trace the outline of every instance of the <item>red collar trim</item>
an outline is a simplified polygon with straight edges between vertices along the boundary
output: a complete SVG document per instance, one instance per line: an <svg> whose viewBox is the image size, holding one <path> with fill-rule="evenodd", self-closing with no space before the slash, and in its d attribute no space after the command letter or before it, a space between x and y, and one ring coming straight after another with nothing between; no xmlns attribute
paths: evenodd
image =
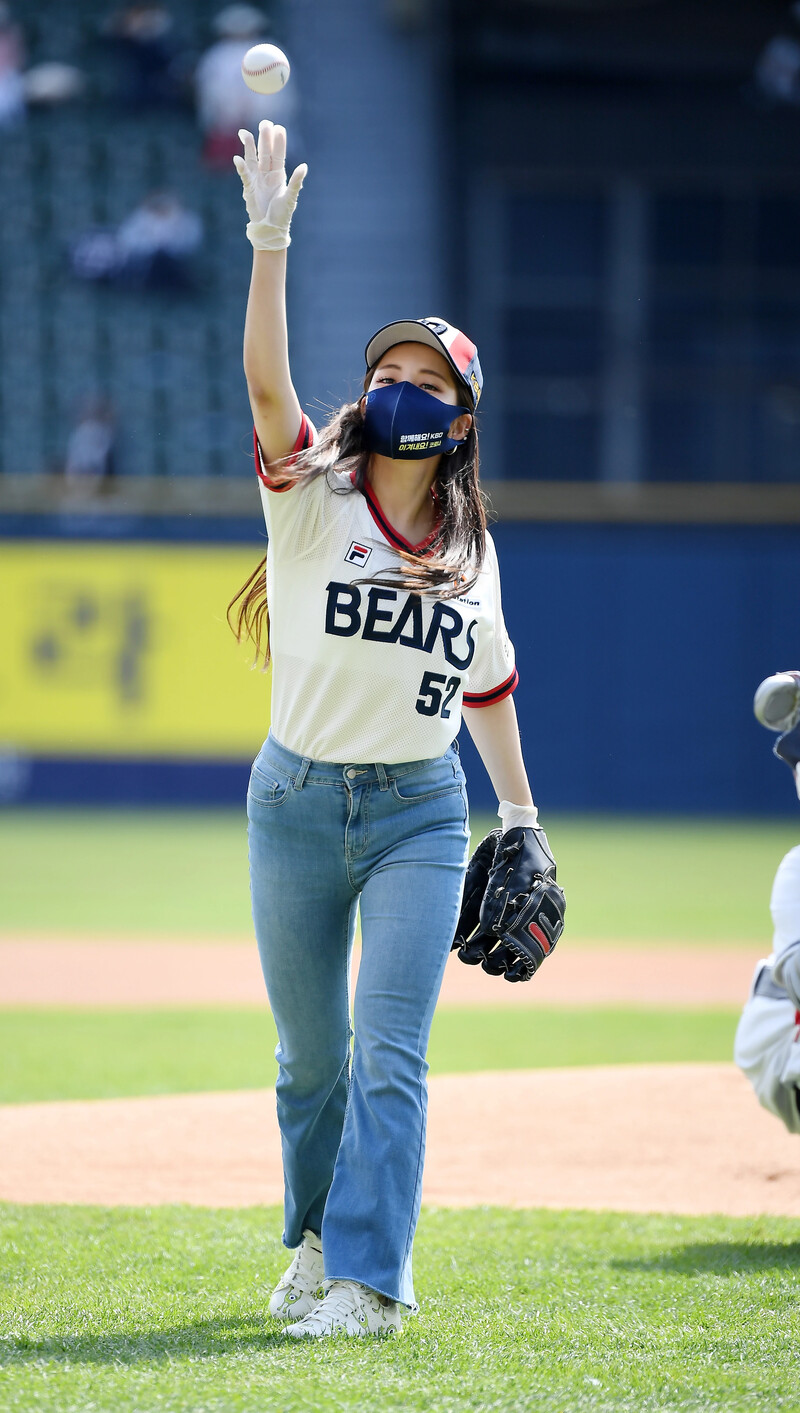
<svg viewBox="0 0 800 1413"><path fill-rule="evenodd" d="M387 540L395 547L416 555L424 554L434 541L438 533L441 520L438 504L438 497L433 496L437 509L436 523L430 533L418 545L413 545L392 526L382 509L369 483L365 482L363 493L372 517ZM352 478L355 482L354 472Z"/></svg>

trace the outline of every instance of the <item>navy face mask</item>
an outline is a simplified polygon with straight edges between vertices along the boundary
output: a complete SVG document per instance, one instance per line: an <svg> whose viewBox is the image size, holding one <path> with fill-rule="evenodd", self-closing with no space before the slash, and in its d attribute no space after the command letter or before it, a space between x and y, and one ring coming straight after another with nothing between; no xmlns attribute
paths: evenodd
<svg viewBox="0 0 800 1413"><path fill-rule="evenodd" d="M397 460L418 460L441 453L450 454L460 443L448 436L449 426L459 415L470 412L469 407L447 404L409 382L405 381L372 390L367 394L364 422L364 441L369 451Z"/></svg>

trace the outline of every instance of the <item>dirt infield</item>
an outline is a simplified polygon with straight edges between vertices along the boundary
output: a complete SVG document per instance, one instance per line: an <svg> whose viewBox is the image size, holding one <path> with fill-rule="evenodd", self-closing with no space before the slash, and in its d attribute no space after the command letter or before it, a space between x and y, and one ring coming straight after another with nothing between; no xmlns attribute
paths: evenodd
<svg viewBox="0 0 800 1413"><path fill-rule="evenodd" d="M800 1216L800 1144L758 1105L740 1072L726 1063L605 1067L432 1077L424 1199L428 1204L454 1206L482 1204L744 1215L767 1213ZM280 1149L272 1092L248 1092L0 1106L0 1200L143 1205L174 1202L228 1207L282 1201ZM254 945L19 940L0 942L0 1000L6 1005L110 1006L265 1005L264 989ZM638 1004L682 1007L741 1006L760 950L683 947L589 947L560 950L529 986L512 986L450 959L441 999L444 1006Z"/></svg>
<svg viewBox="0 0 800 1413"><path fill-rule="evenodd" d="M430 1086L430 1116L424 1199L430 1205L460 1206L482 1204L707 1214L800 1216L800 1144L757 1104L744 1079L731 1064L608 1067L433 1077ZM54 1202L147 1205L174 1202L227 1207L280 1202L282 1196L279 1140L272 1092L254 1091L126 1100L51 1103L0 1107L0 1199L24 1203Z"/></svg>
<svg viewBox="0 0 800 1413"><path fill-rule="evenodd" d="M0 943L0 1005L112 1006L263 1005L266 997L254 943L209 944L107 941L81 943L53 940L6 940ZM513 985L461 964L454 955L449 961L441 998L441 1005L577 1005L643 1004L680 1007L740 1006L747 995L755 963L765 949L661 946L655 947L564 947L542 968L532 984Z"/></svg>

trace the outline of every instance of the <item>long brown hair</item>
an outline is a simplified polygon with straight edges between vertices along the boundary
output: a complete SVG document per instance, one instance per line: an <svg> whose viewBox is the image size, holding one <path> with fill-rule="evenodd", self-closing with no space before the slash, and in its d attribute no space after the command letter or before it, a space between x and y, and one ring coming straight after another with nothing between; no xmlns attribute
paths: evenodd
<svg viewBox="0 0 800 1413"><path fill-rule="evenodd" d="M485 553L486 516L479 485L479 458L478 435L474 416L467 438L449 455L442 455L433 489L439 506L436 532L421 556L397 548L400 565L376 577L355 581L359 583L386 583L417 593L435 593L438 598L451 598L469 591L478 577ZM281 484L304 485L333 471L348 474L348 482L334 489L337 494L364 492L370 453L364 443L362 406L359 401L343 405L329 420L313 444L288 465L288 458L269 467L270 476ZM239 643L248 637L256 646L256 658L266 667L270 661L269 614L266 590L266 554L227 606L227 620ZM363 390L368 388L374 369L368 370Z"/></svg>

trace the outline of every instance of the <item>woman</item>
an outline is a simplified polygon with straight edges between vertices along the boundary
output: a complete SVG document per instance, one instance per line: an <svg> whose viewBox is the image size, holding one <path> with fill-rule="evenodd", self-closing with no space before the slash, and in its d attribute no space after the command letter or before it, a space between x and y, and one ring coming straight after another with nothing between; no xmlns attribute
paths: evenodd
<svg viewBox="0 0 800 1413"><path fill-rule="evenodd" d="M269 538L265 599L262 563L238 596L238 632L249 631L273 659L272 730L253 767L248 803L253 912L264 974L279 1037L277 1097L286 1190L284 1243L296 1253L269 1305L293 1338L399 1332L403 1314L416 1310L410 1253L419 1210L425 1133L427 1038L458 916L467 852L467 803L455 739L462 711L497 792L504 827L537 823L511 699L518 675L502 618L497 562L478 491L478 453L474 414L483 381L476 350L465 336L441 320L402 321L382 329L369 341L364 397L338 411L319 437L301 409L289 373L284 289L289 226L306 171L303 165L285 183L285 130L262 121L257 150L251 133L241 133L245 157L234 159L243 183L254 259L244 338L244 365L255 425L256 463ZM362 954L354 1004L354 1047L351 1066L348 973L357 906L361 916Z"/></svg>

